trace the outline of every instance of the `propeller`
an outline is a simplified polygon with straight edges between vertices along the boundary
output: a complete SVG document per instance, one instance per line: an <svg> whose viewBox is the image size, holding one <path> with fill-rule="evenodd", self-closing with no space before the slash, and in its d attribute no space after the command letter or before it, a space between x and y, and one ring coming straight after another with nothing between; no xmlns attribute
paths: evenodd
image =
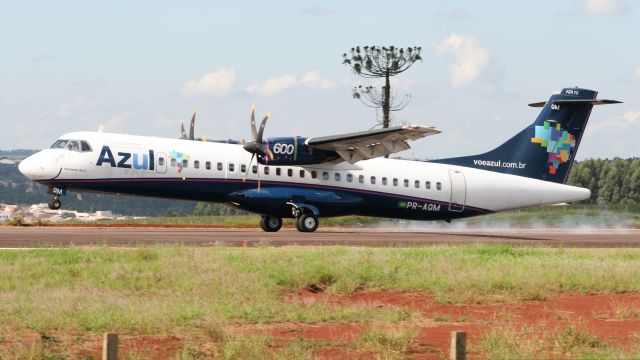
<svg viewBox="0 0 640 360"><path fill-rule="evenodd" d="M181 134L180 139L187 140L195 140L195 124L196 112L194 111L191 119L190 126L190 130L188 136L184 126L184 121L181 117ZM206 138L202 137L201 136L198 140L202 141L206 141Z"/></svg>
<svg viewBox="0 0 640 360"><path fill-rule="evenodd" d="M255 112L255 106L252 104L251 115L251 121L250 121L252 136L252 141L247 142L242 139L241 143L242 143L244 150L252 154L247 171L244 176L243 181L246 181L247 175L252 168L251 167L254 157L258 156L262 156L266 163L274 158L273 152L269 149L268 144L263 142L263 135L267 120L271 116L268 112L261 122L259 130L256 129ZM259 167L260 163L257 158L257 168L258 190L260 192L260 174Z"/></svg>

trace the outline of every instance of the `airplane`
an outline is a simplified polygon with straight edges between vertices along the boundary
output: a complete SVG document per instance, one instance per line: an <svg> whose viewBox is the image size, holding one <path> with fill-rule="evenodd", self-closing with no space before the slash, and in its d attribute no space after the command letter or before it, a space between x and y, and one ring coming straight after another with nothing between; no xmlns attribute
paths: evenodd
<svg viewBox="0 0 640 360"><path fill-rule="evenodd" d="M590 198L590 189L566 185L568 176L593 106L620 103L614 100L596 99L597 91L574 87L555 91L547 101L528 105L542 108L535 121L500 146L482 154L426 161L391 159L384 156L410 148L409 141L440 133L436 128L416 125L408 125L322 137L263 137L269 113L257 129L254 108L251 113L252 140L246 141L196 139L194 135L195 113L188 136L182 124L181 138L176 139L97 132L74 132L62 135L52 146L25 159L19 165L19 170L30 179L46 186L53 197L49 203L50 209L60 209L60 199L69 189L78 192L99 192L223 203L261 215L260 227L268 233L281 229L283 218L295 218L295 227L301 232L314 232L321 217L356 215L413 220L451 220L509 210L578 201Z"/></svg>

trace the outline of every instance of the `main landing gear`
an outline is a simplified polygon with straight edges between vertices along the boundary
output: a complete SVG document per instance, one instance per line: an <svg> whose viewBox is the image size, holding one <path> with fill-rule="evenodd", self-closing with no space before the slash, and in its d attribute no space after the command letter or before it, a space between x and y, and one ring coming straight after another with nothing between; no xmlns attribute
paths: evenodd
<svg viewBox="0 0 640 360"><path fill-rule="evenodd" d="M277 232L282 226L282 218L278 217L268 216L263 215L262 217L261 215L260 225L262 229L266 232Z"/></svg>
<svg viewBox="0 0 640 360"><path fill-rule="evenodd" d="M313 232L317 229L319 224L319 220L317 216L311 213L307 212L303 212L295 218L295 225L297 230L301 232Z"/></svg>
<svg viewBox="0 0 640 360"><path fill-rule="evenodd" d="M313 232L317 229L319 224L319 220L317 216L310 212L296 211L294 223L297 230L301 232ZM276 232L280 230L282 226L283 222L281 217L262 215L260 221L260 227L266 232Z"/></svg>

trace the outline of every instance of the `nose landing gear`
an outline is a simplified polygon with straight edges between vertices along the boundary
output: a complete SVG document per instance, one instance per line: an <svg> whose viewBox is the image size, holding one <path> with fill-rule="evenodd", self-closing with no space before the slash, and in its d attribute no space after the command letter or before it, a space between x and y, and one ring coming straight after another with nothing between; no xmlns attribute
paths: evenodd
<svg viewBox="0 0 640 360"><path fill-rule="evenodd" d="M59 200L59 196L66 195L66 188L50 186L48 189L48 193L54 195L54 198L48 202L48 207L53 210L57 210L61 208L62 204L63 203Z"/></svg>
<svg viewBox="0 0 640 360"><path fill-rule="evenodd" d="M62 204L58 197L58 195L48 202L48 204L49 208L53 210L57 210L61 208Z"/></svg>

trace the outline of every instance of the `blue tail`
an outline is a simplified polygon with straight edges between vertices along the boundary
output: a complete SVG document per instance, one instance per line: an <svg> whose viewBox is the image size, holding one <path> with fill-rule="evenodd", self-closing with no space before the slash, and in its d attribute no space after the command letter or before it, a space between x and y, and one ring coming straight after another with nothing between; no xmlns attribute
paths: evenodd
<svg viewBox="0 0 640 360"><path fill-rule="evenodd" d="M561 183L566 183L568 176L591 112L594 105L620 103L613 100L596 100L597 91L578 88L566 88L554 93L547 102L534 103L529 105L535 107L544 107L533 123L503 144L491 151L477 155L435 160L433 162L463 166Z"/></svg>

